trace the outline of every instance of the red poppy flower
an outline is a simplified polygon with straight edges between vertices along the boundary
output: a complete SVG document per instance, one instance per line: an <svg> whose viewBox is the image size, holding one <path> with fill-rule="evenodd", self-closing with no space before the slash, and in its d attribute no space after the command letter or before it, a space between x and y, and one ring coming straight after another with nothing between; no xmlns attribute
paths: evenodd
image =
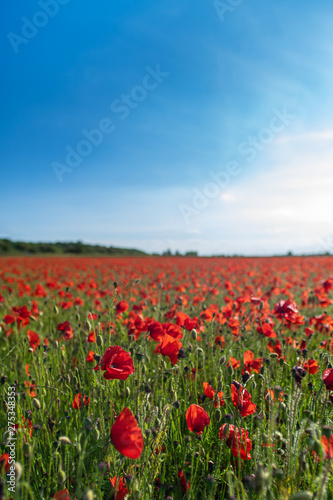
<svg viewBox="0 0 333 500"><path fill-rule="evenodd" d="M97 365L93 370L105 370L105 373L103 375L105 379L110 380L115 379L126 380L131 373L132 375L135 371L133 361L129 353L124 350L119 346L110 346L106 351L101 360L99 365Z"/></svg>
<svg viewBox="0 0 333 500"><path fill-rule="evenodd" d="M141 455L144 446L142 432L138 426L135 418L129 409L126 406L122 411L117 418L111 429L111 441L117 450L125 456L132 459L138 459Z"/></svg>
<svg viewBox="0 0 333 500"><path fill-rule="evenodd" d="M6 453L3 453L0 457L0 473L4 470L5 473L7 473L11 466L9 462L10 455Z"/></svg>
<svg viewBox="0 0 333 500"><path fill-rule="evenodd" d="M76 394L72 405L74 409L78 409L82 407L82 395L83 394L80 393ZM90 398L88 396L84 395L83 400L84 405L87 407L88 407L90 402Z"/></svg>
<svg viewBox="0 0 333 500"><path fill-rule="evenodd" d="M193 404L186 410L186 420L188 427L191 432L196 432L197 436L198 435L202 434L206 426L210 425L210 420L209 416L205 410L198 405Z"/></svg>
<svg viewBox="0 0 333 500"><path fill-rule="evenodd" d="M54 499L59 500L71 500L70 497L69 493L67 489L67 488L64 489L56 493L55 494L53 497Z"/></svg>
<svg viewBox="0 0 333 500"><path fill-rule="evenodd" d="M57 330L62 331L64 340L68 340L72 338L73 336L73 330L69 322L67 321L63 323L62 323L57 326Z"/></svg>
<svg viewBox="0 0 333 500"><path fill-rule="evenodd" d="M332 460L333 458L333 433L329 439L325 436L322 436L321 441L324 448L325 453L324 460L328 460L326 459Z"/></svg>
<svg viewBox="0 0 333 500"><path fill-rule="evenodd" d="M317 361L313 359L308 359L304 364L303 369L307 371L311 374L315 374L319 371L319 367Z"/></svg>
<svg viewBox="0 0 333 500"><path fill-rule="evenodd" d="M230 356L227 364L227 367L232 366L233 369L237 369L240 365L240 361L239 361L236 359Z"/></svg>
<svg viewBox="0 0 333 500"><path fill-rule="evenodd" d="M243 428L236 428L231 424L223 424L219 431L219 435L220 439L226 441L227 446L231 449L233 456L242 458L243 460L247 460L251 459L250 451L252 447L252 443L248 436L248 432Z"/></svg>
<svg viewBox="0 0 333 500"><path fill-rule="evenodd" d="M129 304L125 301L124 300L117 303L116 308L116 312L119 314L124 312L128 310L129 306Z"/></svg>
<svg viewBox="0 0 333 500"><path fill-rule="evenodd" d="M256 406L251 400L251 394L245 389L237 381L233 381L231 385L231 393L232 401L235 407L239 409L242 417L245 417L252 414L256 412Z"/></svg>
<svg viewBox="0 0 333 500"><path fill-rule="evenodd" d="M216 391L214 390L213 390L212 386L207 383L208 382L203 382L203 385L204 393L209 399L214 400L215 398ZM215 401L215 408L223 406L225 403L225 401L223 399L223 392L219 392L217 393L218 399L218 401Z"/></svg>
<svg viewBox="0 0 333 500"><path fill-rule="evenodd" d="M92 351L90 350L86 359L87 362L91 362L95 361L94 356L94 351Z"/></svg>
<svg viewBox="0 0 333 500"><path fill-rule="evenodd" d="M254 359L254 355L252 351L250 350L244 352L244 366L242 374L246 369L250 374L252 370L257 373L259 373L261 368L263 365L263 358L258 358Z"/></svg>
<svg viewBox="0 0 333 500"><path fill-rule="evenodd" d="M115 500L123 500L129 492L127 488L126 487L123 477L120 478L120 479L115 476L114 475L113 479L109 478L111 484L113 488L116 492Z"/></svg>
<svg viewBox="0 0 333 500"><path fill-rule="evenodd" d="M27 335L30 345L34 352L36 351L39 345L40 341L40 339L38 333L31 331L33 330L28 330L27 333Z"/></svg>
<svg viewBox="0 0 333 500"><path fill-rule="evenodd" d="M331 369L326 369L323 373L322 379L324 382L327 389L328 390L333 390L333 368L329 368Z"/></svg>
<svg viewBox="0 0 333 500"><path fill-rule="evenodd" d="M182 346L182 344L178 339L174 339L174 338L167 334L166 333L161 343L158 347L158 353L159 351L162 355L170 357L169 358L171 363L174 365L178 362L178 356L179 350Z"/></svg>
<svg viewBox="0 0 333 500"><path fill-rule="evenodd" d="M178 474L178 476L180 479L182 494L185 495L190 488L190 482L186 481L186 479L184 474L181 468L180 467Z"/></svg>
<svg viewBox="0 0 333 500"><path fill-rule="evenodd" d="M161 324L162 323L156 322L152 322L148 327L148 331L151 338L157 342L161 342L163 339L165 333Z"/></svg>
<svg viewBox="0 0 333 500"><path fill-rule="evenodd" d="M93 331L89 333L87 340L90 343L95 343L96 341L96 339L95 332Z"/></svg>

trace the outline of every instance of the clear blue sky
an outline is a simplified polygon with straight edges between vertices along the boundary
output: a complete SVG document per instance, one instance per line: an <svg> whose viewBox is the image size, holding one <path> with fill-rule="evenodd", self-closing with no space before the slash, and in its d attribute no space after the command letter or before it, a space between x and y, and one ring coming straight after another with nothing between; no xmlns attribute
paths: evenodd
<svg viewBox="0 0 333 500"><path fill-rule="evenodd" d="M201 254L222 253L268 254L289 251L332 250L330 235L333 231L332 197L333 181L333 5L331 0L322 0L318 5L312 0L229 0L235 7L223 8L228 2L205 0L100 0L94 3L87 0L3 1L1 21L1 151L1 200L0 237L34 241L79 240L134 247L150 251L197 249ZM99 127L104 130L90 137L89 132ZM66 159L67 152L75 150L77 156ZM219 173L220 184L212 179Z"/></svg>

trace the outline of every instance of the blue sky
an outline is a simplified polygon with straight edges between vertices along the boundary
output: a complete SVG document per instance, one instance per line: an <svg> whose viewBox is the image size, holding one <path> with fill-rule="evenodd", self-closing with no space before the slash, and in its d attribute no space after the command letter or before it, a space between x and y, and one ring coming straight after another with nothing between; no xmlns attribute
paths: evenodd
<svg viewBox="0 0 333 500"><path fill-rule="evenodd" d="M333 42L332 38L333 6L329 0L320 1L320 8L311 0L250 0L222 2L207 0L120 0L101 0L94 4L87 0L5 1L1 21L1 64L5 69L0 80L1 110L1 200L0 237L33 241L77 240L139 248L149 251L178 250L198 250L200 254L268 254L293 252L333 251L332 176L333 140ZM76 152L75 159L66 157L69 151Z"/></svg>

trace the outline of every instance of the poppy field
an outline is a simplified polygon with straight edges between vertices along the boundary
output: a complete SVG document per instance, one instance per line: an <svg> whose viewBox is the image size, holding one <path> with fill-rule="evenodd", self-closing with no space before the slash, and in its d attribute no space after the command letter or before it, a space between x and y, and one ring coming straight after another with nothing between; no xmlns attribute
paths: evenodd
<svg viewBox="0 0 333 500"><path fill-rule="evenodd" d="M315 257L235 258L147 257L6 257L0 260L0 380L1 396L0 499L84 500L101 499L264 499L333 499L333 478L331 472L333 453L332 417L333 401L333 256Z"/></svg>

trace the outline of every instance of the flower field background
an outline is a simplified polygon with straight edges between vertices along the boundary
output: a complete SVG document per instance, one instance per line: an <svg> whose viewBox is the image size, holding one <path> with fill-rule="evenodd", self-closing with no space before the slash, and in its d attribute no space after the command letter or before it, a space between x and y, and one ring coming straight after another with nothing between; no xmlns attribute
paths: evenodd
<svg viewBox="0 0 333 500"><path fill-rule="evenodd" d="M130 257L122 258L9 257L1 259L0 284L0 369L2 406L0 424L2 432L0 454L1 479L0 498L43 499L131 499L333 499L331 464L333 457L332 414L333 394L332 341L333 323L333 257L223 258ZM15 438L15 495L8 488L11 463L8 442ZM8 431L9 387L15 387L15 425Z"/></svg>

